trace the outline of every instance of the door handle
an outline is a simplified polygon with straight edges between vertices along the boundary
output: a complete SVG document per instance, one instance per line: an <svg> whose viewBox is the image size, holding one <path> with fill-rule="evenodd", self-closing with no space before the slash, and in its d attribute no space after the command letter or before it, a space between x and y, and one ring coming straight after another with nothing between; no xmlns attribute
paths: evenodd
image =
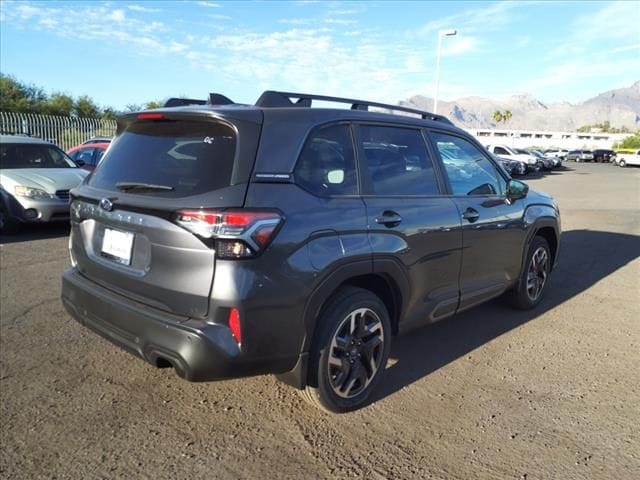
<svg viewBox="0 0 640 480"><path fill-rule="evenodd" d="M381 216L375 218L375 222L383 225L389 228L394 227L398 225L402 222L402 217L394 211L384 211Z"/></svg>
<svg viewBox="0 0 640 480"><path fill-rule="evenodd" d="M465 219L469 222L472 223L476 222L479 219L480 215L478 211L474 209L469 207L465 211L462 216Z"/></svg>

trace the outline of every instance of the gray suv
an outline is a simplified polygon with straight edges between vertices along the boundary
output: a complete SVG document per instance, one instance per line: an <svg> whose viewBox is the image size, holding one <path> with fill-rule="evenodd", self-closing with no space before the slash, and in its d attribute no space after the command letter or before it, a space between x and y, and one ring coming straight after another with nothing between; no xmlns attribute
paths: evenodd
<svg viewBox="0 0 640 480"><path fill-rule="evenodd" d="M81 186L71 191L71 265L63 275L62 301L73 317L102 336L156 366L173 368L178 375L193 382L271 373L302 391L306 398L323 408L337 413L363 407L384 372L392 337L451 316L507 292L518 308L533 308L541 299L550 272L557 262L560 243L559 208L549 196L529 191L524 183L510 179L476 140L442 116L401 107L333 97L268 91L253 105L239 105L216 93L206 102L172 98L170 107L120 116L116 136L102 162ZM316 100L349 104L350 109L311 107ZM415 117L370 111L370 107L413 113Z"/></svg>

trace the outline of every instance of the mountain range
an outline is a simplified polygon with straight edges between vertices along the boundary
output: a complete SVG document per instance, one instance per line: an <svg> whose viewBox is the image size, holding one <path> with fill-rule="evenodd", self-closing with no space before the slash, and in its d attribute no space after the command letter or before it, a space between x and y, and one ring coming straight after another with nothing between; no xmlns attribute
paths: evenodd
<svg viewBox="0 0 640 480"><path fill-rule="evenodd" d="M632 86L608 91L578 104L572 104L568 102L557 102L546 104L530 95L526 94L512 96L503 101L479 97L467 97L452 101L439 101L438 113L446 116L459 126L466 128L490 128L524 130L559 131L574 131L583 126L599 124L609 121L612 127L626 127L632 130L640 129L640 81L636 81ZM398 103L401 105L429 111L433 111L433 100L427 96L417 95ZM494 111L507 111L513 113L509 121L497 123L493 118Z"/></svg>

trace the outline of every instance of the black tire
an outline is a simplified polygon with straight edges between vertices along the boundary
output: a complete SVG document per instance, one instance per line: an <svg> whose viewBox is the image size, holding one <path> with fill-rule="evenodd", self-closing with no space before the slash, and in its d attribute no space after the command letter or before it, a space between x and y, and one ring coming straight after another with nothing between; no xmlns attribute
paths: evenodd
<svg viewBox="0 0 640 480"><path fill-rule="evenodd" d="M6 207L2 201L0 201L0 234L9 235L17 233L19 227L19 223L12 219Z"/></svg>
<svg viewBox="0 0 640 480"><path fill-rule="evenodd" d="M550 250L547 240L540 236L536 236L532 241L528 250L525 264L516 287L511 293L511 302L514 307L519 309L526 310L534 308L542 299L552 264L552 259Z"/></svg>
<svg viewBox="0 0 640 480"><path fill-rule="evenodd" d="M364 289L353 287L346 287L340 290L327 303L318 321L319 325L310 354L309 367L309 384L301 393L303 397L312 404L328 412L341 413L355 410L364 406L384 373L390 350L391 336L391 327L389 315L383 302L373 293Z"/></svg>
<svg viewBox="0 0 640 480"><path fill-rule="evenodd" d="M626 161L624 159L620 159L618 162L618 166L624 168L626 165Z"/></svg>

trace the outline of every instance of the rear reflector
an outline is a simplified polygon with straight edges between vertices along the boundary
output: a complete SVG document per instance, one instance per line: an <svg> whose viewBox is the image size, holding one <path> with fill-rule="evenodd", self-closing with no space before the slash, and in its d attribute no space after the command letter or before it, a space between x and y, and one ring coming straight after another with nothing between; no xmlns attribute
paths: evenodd
<svg viewBox="0 0 640 480"><path fill-rule="evenodd" d="M241 345L242 339L241 331L240 316L239 312L236 308L232 308L229 313L228 324L229 324L229 328L237 343Z"/></svg>

